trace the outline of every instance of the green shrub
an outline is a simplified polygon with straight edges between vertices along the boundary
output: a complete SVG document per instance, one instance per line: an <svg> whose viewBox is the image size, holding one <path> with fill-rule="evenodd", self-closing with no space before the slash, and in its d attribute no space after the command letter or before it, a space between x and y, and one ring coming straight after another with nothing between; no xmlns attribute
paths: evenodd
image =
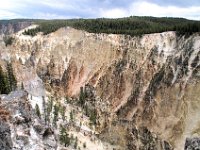
<svg viewBox="0 0 200 150"><path fill-rule="evenodd" d="M3 39L6 46L11 45L12 45L12 44L14 40L14 38L9 36L5 36Z"/></svg>

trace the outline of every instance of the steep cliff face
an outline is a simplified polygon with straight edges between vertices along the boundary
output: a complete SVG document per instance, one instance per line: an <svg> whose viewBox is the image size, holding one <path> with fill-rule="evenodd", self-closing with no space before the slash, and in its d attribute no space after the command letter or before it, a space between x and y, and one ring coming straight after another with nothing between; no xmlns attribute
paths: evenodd
<svg viewBox="0 0 200 150"><path fill-rule="evenodd" d="M22 21L12 20L11 21L5 20L0 20L0 35L6 34L6 35L15 33L31 25L33 23L30 21L24 21L26 20Z"/></svg>
<svg viewBox="0 0 200 150"><path fill-rule="evenodd" d="M14 41L12 45L6 47L2 40L0 44L1 66L5 66L5 61L11 61L13 65L14 71L19 85L23 84L26 91L33 96L45 96L50 93L58 97L77 97L80 91L80 87L86 86L93 90L93 95L87 96L88 104L92 98L98 113L98 126L97 130L101 133L99 138L121 146L121 149L184 149L187 138L191 139L199 136L199 105L200 101L199 96L199 72L200 36L194 35L188 37L178 36L173 32L169 32L146 35L139 37L132 37L123 35L93 34L67 27L45 36L39 33L36 37L24 36L21 31L13 35ZM107 109L102 109L104 104ZM118 142L119 138L121 142Z"/></svg>

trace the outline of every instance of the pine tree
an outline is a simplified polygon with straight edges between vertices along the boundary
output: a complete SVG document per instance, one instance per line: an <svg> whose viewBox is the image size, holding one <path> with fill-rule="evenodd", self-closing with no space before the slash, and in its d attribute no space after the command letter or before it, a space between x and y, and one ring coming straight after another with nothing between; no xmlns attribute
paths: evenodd
<svg viewBox="0 0 200 150"><path fill-rule="evenodd" d="M41 116L40 109L38 105L39 104L36 104L35 109L36 114L41 120Z"/></svg>
<svg viewBox="0 0 200 150"><path fill-rule="evenodd" d="M52 113L53 105L53 98L51 97L48 103L47 109L47 113L50 114L51 111Z"/></svg>
<svg viewBox="0 0 200 150"><path fill-rule="evenodd" d="M46 97L42 96L43 107L44 113L45 125L47 124L48 118L46 105L45 98Z"/></svg>
<svg viewBox="0 0 200 150"><path fill-rule="evenodd" d="M65 106L62 106L60 110L60 113L64 122L65 119L65 113L66 109Z"/></svg>
<svg viewBox="0 0 200 150"><path fill-rule="evenodd" d="M4 79L4 77L5 79L4 74L1 67L0 68L0 90L1 94L4 94L4 85L5 87Z"/></svg>
<svg viewBox="0 0 200 150"><path fill-rule="evenodd" d="M77 149L78 145L78 138L76 137L75 139L74 148Z"/></svg>
<svg viewBox="0 0 200 150"><path fill-rule="evenodd" d="M85 102L85 93L83 87L80 88L79 102L82 108L84 106Z"/></svg>
<svg viewBox="0 0 200 150"><path fill-rule="evenodd" d="M53 106L53 98L50 98L50 99L47 104L46 115L47 119L46 120L49 124L50 121L50 113L52 112Z"/></svg>
<svg viewBox="0 0 200 150"><path fill-rule="evenodd" d="M90 118L89 118L91 123L95 125L96 125L96 117L97 115L96 110L92 110L94 111L91 111Z"/></svg>
<svg viewBox="0 0 200 150"><path fill-rule="evenodd" d="M10 85L9 78L7 73L5 73L5 74L4 78L5 76L4 80L6 87L7 94L11 92L12 91Z"/></svg>
<svg viewBox="0 0 200 150"><path fill-rule="evenodd" d="M10 92L9 85L6 74L4 73L1 66L0 67L0 94L8 94Z"/></svg>
<svg viewBox="0 0 200 150"><path fill-rule="evenodd" d="M88 105L86 103L85 108L85 115L88 116L89 116L89 114Z"/></svg>
<svg viewBox="0 0 200 150"><path fill-rule="evenodd" d="M60 128L60 136L59 137L60 143L65 145L65 147L70 145L70 140L69 135L66 130L66 127L65 129L62 125Z"/></svg>
<svg viewBox="0 0 200 150"><path fill-rule="evenodd" d="M73 122L74 120L73 112L71 110L70 115L70 121Z"/></svg>
<svg viewBox="0 0 200 150"><path fill-rule="evenodd" d="M8 80L10 91L16 90L17 86L17 81L13 73L13 72L12 64L11 63L7 63L7 68L6 66L7 70Z"/></svg>
<svg viewBox="0 0 200 150"><path fill-rule="evenodd" d="M54 114L53 122L55 127L56 127L56 123L58 119L58 117L59 107L56 105L54 105L54 110L53 114Z"/></svg>

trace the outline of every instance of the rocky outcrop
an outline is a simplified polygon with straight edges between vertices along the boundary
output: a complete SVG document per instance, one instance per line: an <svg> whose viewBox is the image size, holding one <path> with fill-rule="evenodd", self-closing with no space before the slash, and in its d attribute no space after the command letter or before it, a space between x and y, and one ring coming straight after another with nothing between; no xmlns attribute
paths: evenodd
<svg viewBox="0 0 200 150"><path fill-rule="evenodd" d="M129 143L127 147L131 150L132 149L141 149L148 150L146 149L159 150L170 150L174 149L169 145L169 143L160 139L155 135L157 134L151 133L146 127L142 127L139 129L133 128L131 134L129 138L131 139L128 139Z"/></svg>
<svg viewBox="0 0 200 150"><path fill-rule="evenodd" d="M1 126L0 130L1 134L1 143L0 145L2 150L4 149L7 150L11 149L15 150L19 150L24 149L22 150L51 149L56 149L56 146L55 137L51 134L46 135L44 139L43 134L45 132L46 128L45 124L43 122L39 121L39 119L35 114L33 109L30 104L30 102L28 98L28 93L24 91L21 90L19 91L12 92L8 95L3 95L1 98L1 107L5 108L8 112L10 117L7 120L1 121ZM2 117L2 112L1 115Z"/></svg>
<svg viewBox="0 0 200 150"><path fill-rule="evenodd" d="M2 121L0 121L0 149L3 150L7 150L12 149L13 145L12 146L11 134L10 127L6 122Z"/></svg>
<svg viewBox="0 0 200 150"><path fill-rule="evenodd" d="M198 138L187 138L186 141L185 146L185 150L189 150L198 149L200 148L200 139Z"/></svg>

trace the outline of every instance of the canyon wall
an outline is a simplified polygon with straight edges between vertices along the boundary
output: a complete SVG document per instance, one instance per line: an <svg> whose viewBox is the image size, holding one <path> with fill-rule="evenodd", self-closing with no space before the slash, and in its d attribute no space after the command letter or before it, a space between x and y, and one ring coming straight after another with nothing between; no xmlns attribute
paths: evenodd
<svg viewBox="0 0 200 150"><path fill-rule="evenodd" d="M81 87L91 87L95 93L94 99L99 102L104 103L109 107L104 114L99 116L99 126L100 138L105 139L107 132L123 141L119 144L126 149L175 149L179 150L184 149L187 138L198 138L200 132L199 127L200 121L199 117L200 109L200 102L199 93L200 85L199 80L200 74L199 70L200 36L196 34L187 37L183 36L179 36L174 32L168 32L145 35L141 37L132 37L125 35L101 34L94 34L67 27L45 36L40 33L34 37L23 35L23 30L11 35L14 37L13 45L5 46L3 39L0 39L0 64L4 68L7 60L12 63L19 87L22 83L26 91L33 96L46 96L47 91L48 92L61 97L70 97L74 98L78 97ZM106 121L108 125L104 125ZM120 132L116 136L116 132Z"/></svg>

